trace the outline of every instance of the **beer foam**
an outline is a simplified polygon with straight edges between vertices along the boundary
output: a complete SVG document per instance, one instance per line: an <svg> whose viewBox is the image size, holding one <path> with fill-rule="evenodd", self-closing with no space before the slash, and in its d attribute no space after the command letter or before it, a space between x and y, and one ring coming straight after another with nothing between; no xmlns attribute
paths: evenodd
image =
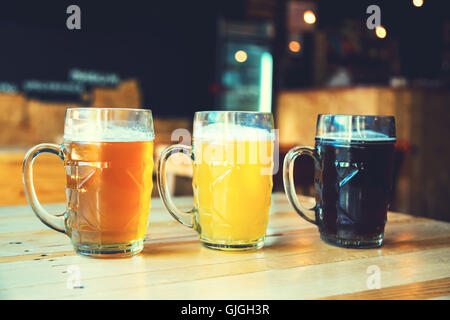
<svg viewBox="0 0 450 320"><path fill-rule="evenodd" d="M322 135L316 136L316 139L344 140L350 140L370 142L387 141L394 141L397 139L394 137L389 137L388 135L370 130L354 130L352 131L348 131L332 132L326 133Z"/></svg>
<svg viewBox="0 0 450 320"><path fill-rule="evenodd" d="M128 127L124 127L112 124L89 122L91 123L78 124L69 128L66 128L63 139L66 141L83 142L123 142L146 141L150 141L154 139L154 133L149 131L145 131L139 128Z"/></svg>
<svg viewBox="0 0 450 320"><path fill-rule="evenodd" d="M194 129L194 133L193 135L195 140L199 140L207 142L228 141L265 141L274 140L274 132L265 129L254 127L245 126L233 124L223 123L216 123L205 126L199 126Z"/></svg>

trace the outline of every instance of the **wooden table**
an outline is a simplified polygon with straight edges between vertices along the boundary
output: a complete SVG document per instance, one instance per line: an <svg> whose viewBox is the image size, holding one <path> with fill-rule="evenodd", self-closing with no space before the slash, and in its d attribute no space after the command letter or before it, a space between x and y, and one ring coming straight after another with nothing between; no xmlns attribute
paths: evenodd
<svg viewBox="0 0 450 320"><path fill-rule="evenodd" d="M69 238L44 226L27 206L0 207L0 299L245 299L421 299L450 298L450 224L398 213L389 213L384 246L377 249L345 249L327 245L320 240L316 227L306 222L294 213L283 194L274 194L266 245L262 250L248 253L225 253L207 249L200 245L196 233L174 221L164 208L160 199L152 199L150 224L144 251L133 258L108 260L89 258L76 255L73 251ZM192 198L179 198L175 201L183 207L190 208ZM54 212L62 212L64 204L47 205ZM380 280L381 289L368 289L373 287L375 276ZM79 275L80 283L74 282L75 275ZM312 198L302 200L312 202Z"/></svg>

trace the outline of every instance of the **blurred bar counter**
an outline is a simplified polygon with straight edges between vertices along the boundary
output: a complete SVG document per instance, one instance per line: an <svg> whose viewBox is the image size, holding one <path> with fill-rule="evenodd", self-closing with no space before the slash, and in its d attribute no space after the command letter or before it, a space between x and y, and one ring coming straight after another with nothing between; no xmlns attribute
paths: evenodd
<svg viewBox="0 0 450 320"><path fill-rule="evenodd" d="M316 115L329 113L341 114L394 115L396 119L397 141L395 189L391 210L406 212L419 216L450 221L450 213L447 202L450 192L450 150L447 145L450 140L450 91L415 88L366 87L353 87L351 88L330 88L279 92L276 113L276 127L279 128L280 156L295 145L314 145ZM312 165L302 169L313 172Z"/></svg>

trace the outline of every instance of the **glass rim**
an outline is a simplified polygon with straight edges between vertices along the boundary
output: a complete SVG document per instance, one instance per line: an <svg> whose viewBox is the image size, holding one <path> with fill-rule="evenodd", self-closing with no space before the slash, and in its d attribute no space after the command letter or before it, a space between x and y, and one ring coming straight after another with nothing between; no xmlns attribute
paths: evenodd
<svg viewBox="0 0 450 320"><path fill-rule="evenodd" d="M363 141L367 143L372 143L378 141L392 141L396 140L396 131L395 116L379 115L375 115L327 114L319 114L317 119L315 139L330 139L342 141Z"/></svg>
<svg viewBox="0 0 450 320"><path fill-rule="evenodd" d="M150 112L151 114L152 110L151 109L139 108L134 108L116 107L118 108L112 107L69 107L65 110L68 111L78 110L83 111L97 111L101 110L114 111L112 110L125 111L144 112Z"/></svg>
<svg viewBox="0 0 450 320"><path fill-rule="evenodd" d="M72 107L74 108L66 108L63 138L64 141L101 142L118 142L143 141L153 141L155 137L154 132L153 117L151 109L91 107Z"/></svg>
<svg viewBox="0 0 450 320"><path fill-rule="evenodd" d="M356 114L318 114L318 118L327 117L331 117L335 116L342 117L361 117L378 118L382 118L389 119L387 118L395 119L395 116L391 115L374 115Z"/></svg>
<svg viewBox="0 0 450 320"><path fill-rule="evenodd" d="M193 132L193 137L198 140L208 138L219 135L230 140L242 140L239 136L243 134L242 130L246 130L247 134L252 136L251 140L255 140L253 136L259 136L257 140L266 140L268 139L273 140L273 134L274 120L272 112L243 111L225 110L218 111L199 111L194 113ZM266 138L263 139L259 137L261 134ZM257 131L255 133L254 129L262 130L261 132ZM248 132L249 128L254 131L249 132Z"/></svg>
<svg viewBox="0 0 450 320"><path fill-rule="evenodd" d="M230 110L210 110L208 111L198 111L194 113L194 115L199 114L205 114L215 112L215 113L232 114L255 114L268 115L272 115L272 112L266 112L252 111L248 111Z"/></svg>

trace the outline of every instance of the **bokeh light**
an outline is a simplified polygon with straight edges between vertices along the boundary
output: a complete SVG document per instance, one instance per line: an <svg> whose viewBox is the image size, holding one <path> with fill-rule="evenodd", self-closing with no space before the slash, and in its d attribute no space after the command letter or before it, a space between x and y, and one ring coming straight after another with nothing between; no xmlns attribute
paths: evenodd
<svg viewBox="0 0 450 320"><path fill-rule="evenodd" d="M413 0L412 3L413 1L413 5L417 7L421 7L423 4L423 0Z"/></svg>
<svg viewBox="0 0 450 320"><path fill-rule="evenodd" d="M375 31L377 36L377 37L382 39L386 37L387 33L386 29L382 26L378 26Z"/></svg>
<svg viewBox="0 0 450 320"><path fill-rule="evenodd" d="M307 10L306 12L305 10L303 17L304 21L308 24L314 24L316 21L316 17L313 11L309 10Z"/></svg>
<svg viewBox="0 0 450 320"><path fill-rule="evenodd" d="M288 46L290 51L296 53L300 52L301 48L301 46L299 42L294 40L292 41L290 41Z"/></svg>
<svg viewBox="0 0 450 320"><path fill-rule="evenodd" d="M235 54L235 56L234 56L236 61L240 63L242 63L246 61L247 59L247 54L246 52L242 50L238 50Z"/></svg>

